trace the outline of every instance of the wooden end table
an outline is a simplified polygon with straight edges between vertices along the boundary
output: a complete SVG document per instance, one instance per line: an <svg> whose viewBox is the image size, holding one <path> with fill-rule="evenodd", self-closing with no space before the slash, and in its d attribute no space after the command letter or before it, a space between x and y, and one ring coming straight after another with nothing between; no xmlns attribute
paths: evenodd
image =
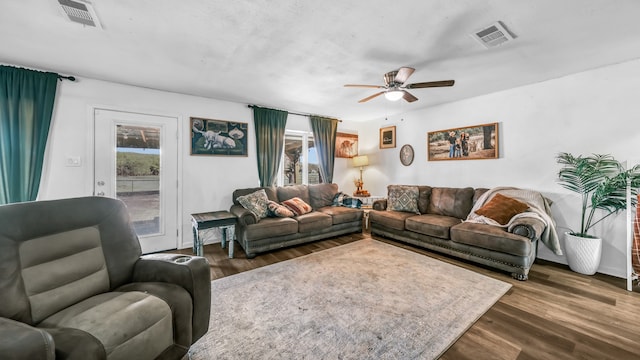
<svg viewBox="0 0 640 360"><path fill-rule="evenodd" d="M217 211L213 212L210 212L191 214L192 219L193 237L194 237L193 248L194 253L198 256L203 256L203 240L198 233L202 230L213 228L220 228L222 231L221 245L224 249L228 240L229 246L229 258L233 258L234 252L234 244L235 232L236 216L227 211Z"/></svg>

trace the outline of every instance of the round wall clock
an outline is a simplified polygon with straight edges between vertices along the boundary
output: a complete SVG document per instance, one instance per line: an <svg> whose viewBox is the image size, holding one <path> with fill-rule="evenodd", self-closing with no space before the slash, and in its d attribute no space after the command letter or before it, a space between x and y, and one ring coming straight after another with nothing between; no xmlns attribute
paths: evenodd
<svg viewBox="0 0 640 360"><path fill-rule="evenodd" d="M407 144L404 144L400 150L400 159L401 163L405 166L407 166L411 165L414 159L414 150L411 145Z"/></svg>

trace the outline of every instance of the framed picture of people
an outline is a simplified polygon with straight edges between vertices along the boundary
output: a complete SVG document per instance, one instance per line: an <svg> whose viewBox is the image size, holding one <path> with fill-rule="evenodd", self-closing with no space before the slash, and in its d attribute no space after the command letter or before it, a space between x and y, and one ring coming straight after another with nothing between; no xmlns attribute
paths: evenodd
<svg viewBox="0 0 640 360"><path fill-rule="evenodd" d="M427 143L428 147L427 152L429 161L454 160L498 159L499 155L499 139L498 122L478 125L427 132Z"/></svg>
<svg viewBox="0 0 640 360"><path fill-rule="evenodd" d="M247 144L248 123L192 117L190 118L191 138L191 155L214 155L237 156L248 156Z"/></svg>

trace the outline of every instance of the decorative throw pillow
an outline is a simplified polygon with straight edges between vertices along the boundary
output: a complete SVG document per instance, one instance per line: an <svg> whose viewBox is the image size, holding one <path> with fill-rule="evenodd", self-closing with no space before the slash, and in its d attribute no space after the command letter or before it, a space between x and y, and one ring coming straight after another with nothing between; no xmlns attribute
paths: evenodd
<svg viewBox="0 0 640 360"><path fill-rule="evenodd" d="M282 202L282 204L288 208L295 213L296 216L299 216L308 213L312 211L312 207L308 204L298 197L294 197L294 198L289 199Z"/></svg>
<svg viewBox="0 0 640 360"><path fill-rule="evenodd" d="M269 211L269 216L276 217L292 217L296 215L289 209L289 208L274 201L269 201L267 206Z"/></svg>
<svg viewBox="0 0 640 360"><path fill-rule="evenodd" d="M389 185L388 187L387 210L410 212L419 214L418 204L419 190L417 186L393 185Z"/></svg>
<svg viewBox="0 0 640 360"><path fill-rule="evenodd" d="M245 209L249 210L255 214L259 219L264 218L268 216L268 209L267 205L269 200L264 189L262 189L257 191L250 194L238 197L237 200Z"/></svg>
<svg viewBox="0 0 640 360"><path fill-rule="evenodd" d="M492 219L502 225L506 225L510 221L512 217L525 211L530 207L528 205L515 199L497 193L491 200L475 211L475 213Z"/></svg>

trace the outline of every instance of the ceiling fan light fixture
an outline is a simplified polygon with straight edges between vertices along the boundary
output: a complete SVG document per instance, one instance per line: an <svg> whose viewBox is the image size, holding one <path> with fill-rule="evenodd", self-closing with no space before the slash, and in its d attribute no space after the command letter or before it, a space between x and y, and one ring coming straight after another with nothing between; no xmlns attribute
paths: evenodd
<svg viewBox="0 0 640 360"><path fill-rule="evenodd" d="M392 101L397 101L403 98L404 94L405 93L401 90L392 90L385 92L385 94L384 95L386 99Z"/></svg>

